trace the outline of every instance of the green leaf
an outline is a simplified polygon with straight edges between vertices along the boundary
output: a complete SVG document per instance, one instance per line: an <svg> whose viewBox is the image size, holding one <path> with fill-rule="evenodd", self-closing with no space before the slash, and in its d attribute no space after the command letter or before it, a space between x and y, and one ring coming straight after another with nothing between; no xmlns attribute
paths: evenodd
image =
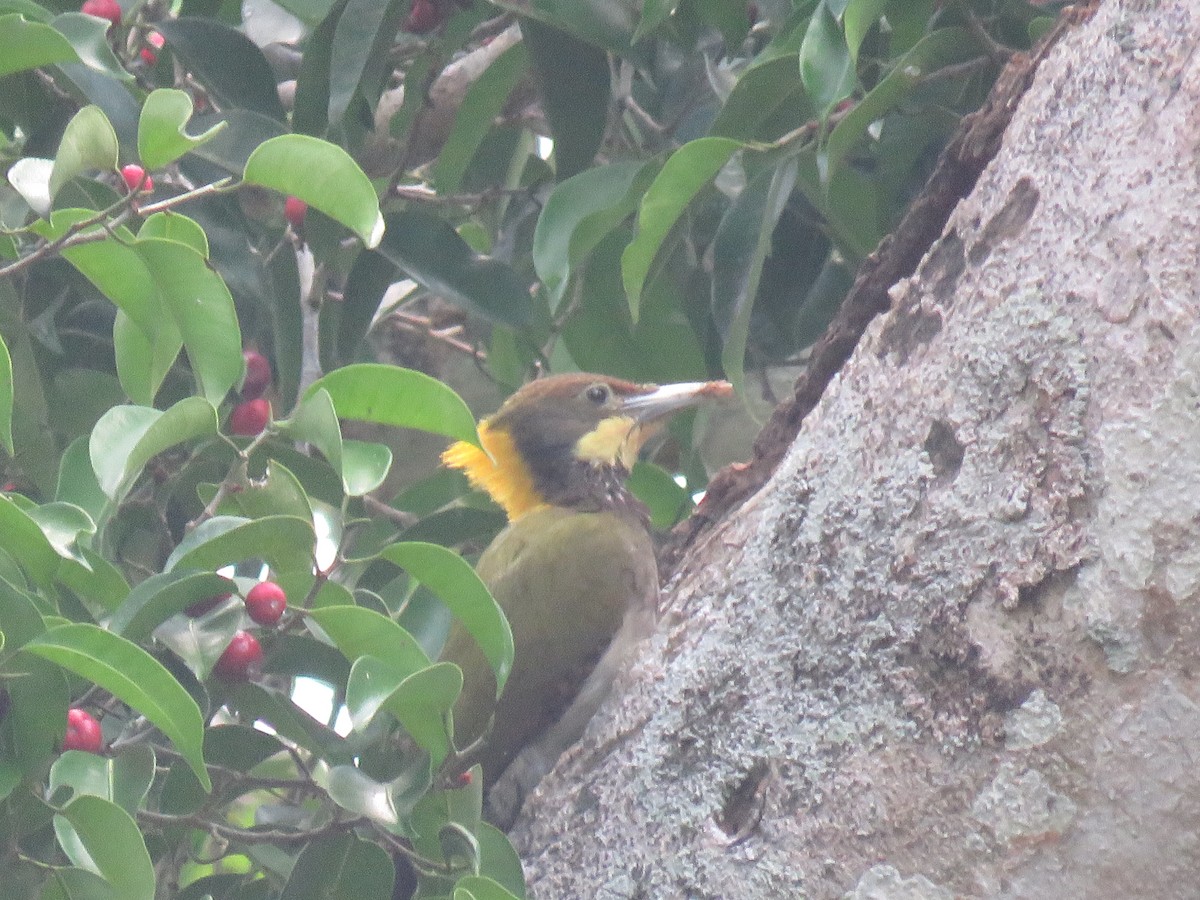
<svg viewBox="0 0 1200 900"><path fill-rule="evenodd" d="M76 505L85 510L95 522L100 522L104 515L108 501L98 483L90 458L88 447L88 438L81 435L70 444L61 459L55 499Z"/></svg>
<svg viewBox="0 0 1200 900"><path fill-rule="evenodd" d="M394 0L388 3L377 0L348 0L338 17L330 48L329 97L326 115L329 123L338 125L357 96L368 96L371 92L369 82L373 80L369 71L377 66L377 60L385 49L380 43L393 41L407 6Z"/></svg>
<svg viewBox="0 0 1200 900"><path fill-rule="evenodd" d="M406 674L396 666L374 656L363 656L354 661L346 689L346 704L354 727L361 731L370 723L381 709L390 713L403 725L419 746L431 753L433 768L439 767L453 747L447 727L449 713L462 690L464 676L458 666L448 662L437 663L414 673Z"/></svg>
<svg viewBox="0 0 1200 900"><path fill-rule="evenodd" d="M200 255L207 259L209 255L208 239L201 225L193 219L173 211L168 210L156 213L147 218L138 232L138 239L159 238L187 245Z"/></svg>
<svg viewBox="0 0 1200 900"><path fill-rule="evenodd" d="M393 620L373 610L356 606L331 606L309 611L307 617L316 623L348 660L353 661L368 655L387 660L396 671L408 675L429 667L430 660L413 637Z"/></svg>
<svg viewBox="0 0 1200 900"><path fill-rule="evenodd" d="M628 486L631 492L647 506L651 515L651 525L655 530L666 531L679 522L691 510L692 502L685 488L680 486L668 471L651 463L640 461L634 465L628 480Z"/></svg>
<svg viewBox="0 0 1200 900"><path fill-rule="evenodd" d="M61 254L102 293L121 309L146 335L155 335L163 313L155 283L146 264L132 246L134 235L123 227L113 228L113 237L64 249ZM66 235L72 227L96 216L95 211L84 209L63 209L53 211L48 222L36 223L33 227L37 234L48 240L55 240ZM102 226L97 224L79 233L91 234L100 230Z"/></svg>
<svg viewBox="0 0 1200 900"><path fill-rule="evenodd" d="M114 171L117 167L119 148L116 134L108 119L98 106L90 105L84 107L73 117L65 129L56 154L53 171L49 181L49 192L52 199L69 180L89 170Z"/></svg>
<svg viewBox="0 0 1200 900"><path fill-rule="evenodd" d="M187 397L164 412L149 407L125 405L112 408L96 424L92 431L89 448L92 464L100 487L111 500L119 500L131 486L151 459L165 450L198 437L216 434L218 425L216 410L206 399L198 397Z"/></svg>
<svg viewBox="0 0 1200 900"><path fill-rule="evenodd" d="M604 136L610 102L610 77L608 57L604 51L558 28L539 23L532 18L522 17L519 21L532 66L537 75L544 109L554 142L555 169L559 179L565 179L587 168L592 162ZM608 3L606 7L615 11L620 4Z"/></svg>
<svg viewBox="0 0 1200 900"><path fill-rule="evenodd" d="M344 225L359 236L368 248L377 247L384 235L385 226L374 187L349 154L339 146L308 135L290 134L269 139L258 146L247 161L243 177L246 182L273 189L287 195L295 196Z"/></svg>
<svg viewBox="0 0 1200 900"><path fill-rule="evenodd" d="M333 898L352 898L356 900L391 900L395 874L391 857L378 845L360 839L351 833L342 833L313 841L305 846L297 859L280 896L280 900L329 900Z"/></svg>
<svg viewBox="0 0 1200 900"><path fill-rule="evenodd" d="M708 137L689 142L672 154L654 180L642 199L638 220L638 233L622 255L622 274L633 320L637 322L642 291L655 257L670 231L696 194L715 176L741 146L740 142L726 138Z"/></svg>
<svg viewBox="0 0 1200 900"><path fill-rule="evenodd" d="M0 442L11 456L15 454L12 433L12 421L14 393L12 362L6 345L0 335Z"/></svg>
<svg viewBox="0 0 1200 900"><path fill-rule="evenodd" d="M107 629L133 642L140 643L148 639L155 628L173 615L179 614L192 604L225 594L236 593L237 587L232 581L212 572L194 573L173 573L153 574L134 587L116 610L107 624Z"/></svg>
<svg viewBox="0 0 1200 900"><path fill-rule="evenodd" d="M195 376L205 397L214 405L219 404L233 385L242 377L243 365L240 329L232 297L222 278L193 247L167 240L152 238L137 241L136 249L145 261L164 301L178 328Z"/></svg>
<svg viewBox="0 0 1200 900"><path fill-rule="evenodd" d="M121 637L87 623L73 623L52 628L26 645L24 651L44 658L98 685L143 715L173 742L207 790L212 789L203 760L203 721L197 704L187 692L161 664L138 646Z"/></svg>
<svg viewBox="0 0 1200 900"><path fill-rule="evenodd" d="M818 158L823 179L828 181L854 147L867 132L869 126L897 107L912 91L924 76L942 66L970 58L977 52L976 39L964 28L944 28L927 35L895 63L891 71L859 102L838 123L831 132L823 152Z"/></svg>
<svg viewBox="0 0 1200 900"><path fill-rule="evenodd" d="M437 158L433 179L437 191L442 194L452 194L458 191L473 156L493 126L493 122L502 111L509 95L525 73L529 65L529 55L524 43L516 43L497 56L483 73L470 85L454 118L454 125Z"/></svg>
<svg viewBox="0 0 1200 900"><path fill-rule="evenodd" d="M183 346L182 338L172 316L164 309L154 330L148 333L138 326L123 310L118 310L113 329L113 339L119 382L129 398L144 406L151 406L163 381L175 362ZM144 263L139 259L138 264L145 270Z"/></svg>
<svg viewBox="0 0 1200 900"><path fill-rule="evenodd" d="M392 463L392 451L387 445L371 442L344 440L343 445L342 476L344 489L347 495L353 497L364 496L384 483Z"/></svg>
<svg viewBox="0 0 1200 900"><path fill-rule="evenodd" d="M428 757L413 753L414 763L406 766L400 776L387 783L378 782L351 765L336 766L330 769L322 785L336 804L344 809L369 818L394 833L408 836L406 820L413 808L427 792L432 783L431 768Z"/></svg>
<svg viewBox="0 0 1200 900"><path fill-rule="evenodd" d="M845 37L853 62L857 63L859 49L868 32L880 18L889 0L850 0L843 14Z"/></svg>
<svg viewBox="0 0 1200 900"><path fill-rule="evenodd" d="M392 544L378 555L402 568L439 598L460 621L478 644L489 662L496 677L498 698L511 670L514 650L512 632L500 608L473 568L454 552L438 545L418 542Z"/></svg>
<svg viewBox="0 0 1200 900"><path fill-rule="evenodd" d="M221 121L199 135L192 136L187 133L186 126L193 113L192 97L184 91L173 89L157 89L148 94L142 107L138 130L138 151L142 164L149 170L160 168L174 161L192 149L208 141L227 125Z"/></svg>
<svg viewBox="0 0 1200 900"><path fill-rule="evenodd" d="M322 389L329 393L339 418L356 419L405 428L412 428L478 444L474 416L460 397L444 384L420 372L384 364L357 364L344 367L328 374L311 385L305 395L306 399Z"/></svg>
<svg viewBox="0 0 1200 900"><path fill-rule="evenodd" d="M263 53L240 31L215 19L183 17L176 19L163 19L155 22L155 29L161 33L186 69L204 85L222 109L239 108L259 113L282 122L286 117L276 90L276 79Z"/></svg>
<svg viewBox="0 0 1200 900"><path fill-rule="evenodd" d="M351 756L344 741L333 731L294 704L289 698L277 692L267 690L257 684L243 683L234 688L228 698L231 708L238 712L248 721L262 721L270 724L277 733L321 758L337 763L349 763Z"/></svg>
<svg viewBox="0 0 1200 900"><path fill-rule="evenodd" d="M724 214L713 243L713 268L712 289L714 313L718 323L723 329L722 365L725 373L739 395L744 394L745 353L754 301L757 295L764 262L770 251L772 235L796 182L797 166L794 160L784 160L778 167L762 171L748 183Z"/></svg>
<svg viewBox="0 0 1200 900"><path fill-rule="evenodd" d="M109 22L80 12L69 11L55 16L51 24L68 39L84 67L93 71L88 73L91 77L124 82L132 82L135 78L124 67L114 52L108 38ZM72 67L70 63L61 67L66 74Z"/></svg>
<svg viewBox="0 0 1200 900"><path fill-rule="evenodd" d="M95 873L109 883L123 900L154 900L156 885L154 866L137 824L130 814L114 803L99 797L85 795L76 798L55 817L56 826L63 821L71 823L80 843L81 857L71 860L79 866Z"/></svg>
<svg viewBox="0 0 1200 900"><path fill-rule="evenodd" d="M317 386L320 382L311 387L289 421L279 423L282 433L296 441L310 444L318 450L333 469L341 476L342 472L342 439L339 418L329 391Z"/></svg>
<svg viewBox="0 0 1200 900"><path fill-rule="evenodd" d="M59 555L36 521L5 495L0 494L0 531L4 536L4 549L9 552L35 582L44 585L49 583L59 565Z"/></svg>
<svg viewBox="0 0 1200 900"><path fill-rule="evenodd" d="M397 266L378 252L363 249L357 256L347 278L341 304L322 304L322 316L337 313L337 327L331 340L322 340L320 349L325 370L329 371L360 358L367 344L366 337L387 290L399 278Z"/></svg>
<svg viewBox="0 0 1200 900"><path fill-rule="evenodd" d="M519 896L511 892L489 877L477 875L469 875L459 879L455 886L452 900L522 900Z"/></svg>
<svg viewBox="0 0 1200 900"><path fill-rule="evenodd" d="M76 796L83 795L96 796L116 804L130 814L135 814L153 782L155 771L155 753L149 744L140 744L129 747L111 758L82 751L68 751L62 754L51 768L49 781L50 795L63 786L70 788Z"/></svg>
<svg viewBox="0 0 1200 900"><path fill-rule="evenodd" d="M800 74L807 92L820 115L823 119L834 106L853 91L856 81L854 61L844 36L826 0L823 0L811 18L800 52Z"/></svg>
<svg viewBox="0 0 1200 900"><path fill-rule="evenodd" d="M21 14L0 15L0 77L21 71L61 62L78 61L78 56L68 40L59 32L48 24L27 21Z"/></svg>
<svg viewBox="0 0 1200 900"><path fill-rule="evenodd" d="M631 58L640 63L649 63L648 55L631 46L638 21L637 4L602 0L542 0L532 4L524 0L496 0L492 5L505 9L517 15L569 33L580 40L624 58Z"/></svg>
<svg viewBox="0 0 1200 900"><path fill-rule="evenodd" d="M479 313L489 319L518 327L528 324L533 318L533 303L529 293L529 285L512 268L497 260L475 253L447 221L430 213L418 210L407 210L387 216L386 232L377 251L432 293Z"/></svg>
<svg viewBox="0 0 1200 900"><path fill-rule="evenodd" d="M313 563L315 539L311 524L303 519L286 516L268 516L253 520L229 516L217 516L202 523L179 543L167 559L164 571L191 569L214 571L225 566L253 559L264 559L278 572L309 570Z"/></svg>
<svg viewBox="0 0 1200 900"><path fill-rule="evenodd" d="M588 169L558 184L547 199L535 229L532 251L534 266L543 284L553 299L554 308L561 302L571 277L601 241L635 210L658 167L652 163L626 161Z"/></svg>
<svg viewBox="0 0 1200 900"><path fill-rule="evenodd" d="M86 565L76 545L80 535L90 535L95 533L96 525L86 511L72 504L57 502L53 502L34 507L29 510L29 515L41 528L47 539L61 557L68 559L74 559Z"/></svg>
<svg viewBox="0 0 1200 900"><path fill-rule="evenodd" d="M517 897L522 899L526 897L526 888L521 860L504 832L487 822L480 822L476 829L476 837L480 848L481 874L493 879Z"/></svg>

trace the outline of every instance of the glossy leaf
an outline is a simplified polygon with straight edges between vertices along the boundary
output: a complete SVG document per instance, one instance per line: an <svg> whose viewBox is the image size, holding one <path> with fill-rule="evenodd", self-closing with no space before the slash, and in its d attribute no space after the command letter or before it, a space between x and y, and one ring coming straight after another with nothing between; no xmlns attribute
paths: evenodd
<svg viewBox="0 0 1200 900"><path fill-rule="evenodd" d="M190 246L156 238L137 241L136 249L146 262L166 307L175 320L196 379L205 397L214 405L219 404L242 376L243 365L240 329L232 296L220 275L209 267L204 257Z"/></svg>
<svg viewBox="0 0 1200 900"><path fill-rule="evenodd" d="M853 62L857 63L859 49L868 32L879 20L887 5L887 0L850 0L842 15L846 41Z"/></svg>
<svg viewBox="0 0 1200 900"><path fill-rule="evenodd" d="M288 516L269 516L253 520L229 516L216 516L202 523L185 537L168 557L163 571L194 569L214 571L224 566L252 559L265 559L276 571L285 572L311 567L315 540L311 524L305 520Z"/></svg>
<svg viewBox="0 0 1200 900"><path fill-rule="evenodd" d="M31 508L28 514L38 525L54 549L61 557L83 561L76 544L81 535L89 536L95 532L96 525L86 511L72 504L59 502L52 502Z"/></svg>
<svg viewBox="0 0 1200 900"><path fill-rule="evenodd" d="M475 153L493 126L493 122L502 111L509 95L527 70L529 63L529 53L524 43L516 43L501 53L469 87L456 114L451 132L438 155L433 177L434 184L439 193L452 194L459 190L462 180Z"/></svg>
<svg viewBox="0 0 1200 900"><path fill-rule="evenodd" d="M135 79L124 67L108 41L109 22L80 12L70 11L55 16L51 22L54 28L66 37L77 54L80 62L96 76L102 76L105 80L125 82L131 82ZM71 63L63 66L64 71L69 70Z"/></svg>
<svg viewBox="0 0 1200 900"><path fill-rule="evenodd" d="M130 814L114 803L99 797L85 795L76 798L55 817L56 822L65 821L72 825L82 853L72 861L82 868L92 871L109 883L123 900L154 900L156 887L154 867L137 824Z"/></svg>
<svg viewBox="0 0 1200 900"><path fill-rule="evenodd" d="M729 207L718 229L713 246L713 274L712 285L714 313L724 329L724 344L722 350L722 368L739 395L745 392L744 379L745 354L752 312L765 259L770 252L772 235L796 182L797 168L793 161L786 160L773 170L766 170L753 179Z"/></svg>
<svg viewBox="0 0 1200 900"><path fill-rule="evenodd" d="M406 10L403 3L374 0L348 0L338 16L330 48L329 94L327 114L328 123L336 124L340 122L363 84L364 76L377 53L381 40L393 41L399 23Z"/></svg>
<svg viewBox="0 0 1200 900"><path fill-rule="evenodd" d="M311 842L301 851L280 896L280 900L327 900L332 897L354 898L354 900L391 900L395 875L392 861L388 853L376 844L360 839L352 833L345 832Z"/></svg>
<svg viewBox="0 0 1200 900"><path fill-rule="evenodd" d="M295 196L344 225L359 236L368 248L377 247L384 235L384 221L373 186L349 154L339 146L308 135L290 134L270 139L258 146L247 160L243 177L246 182L274 189L285 195Z"/></svg>
<svg viewBox="0 0 1200 900"><path fill-rule="evenodd" d="M511 670L514 650L512 632L500 608L476 572L456 553L438 545L418 542L407 542L392 545L380 553L380 557L402 568L439 598L461 622L480 647L491 666L497 682L497 697L501 693Z"/></svg>
<svg viewBox="0 0 1200 900"><path fill-rule="evenodd" d="M56 154L53 171L49 181L50 198L54 198L67 182L88 170L113 171L117 166L119 150L117 136L111 124L99 107L89 104L75 114L65 129Z"/></svg>
<svg viewBox="0 0 1200 900"><path fill-rule="evenodd" d="M489 877L478 875L469 875L459 879L455 886L452 900L520 900L519 896L511 892Z"/></svg>
<svg viewBox="0 0 1200 900"><path fill-rule="evenodd" d="M207 259L209 252L208 240L202 226L193 219L172 211L163 211L154 214L145 220L138 232L138 239L159 238L187 245L201 256Z"/></svg>
<svg viewBox="0 0 1200 900"><path fill-rule="evenodd" d="M223 595L236 592L237 588L233 582L213 572L196 573L168 573L151 575L132 589L107 623L107 629L136 643L144 642L157 626L173 615L181 613L190 605Z"/></svg>
<svg viewBox="0 0 1200 900"><path fill-rule="evenodd" d="M80 751L68 751L62 754L51 768L49 782L51 793L61 787L68 787L77 795L87 795L99 797L116 804L131 814L135 814L148 792L155 775L155 753L147 743L130 747L111 757Z"/></svg>
<svg viewBox="0 0 1200 900"><path fill-rule="evenodd" d="M635 210L656 169L655 165L639 161L628 161L589 169L558 184L548 198L537 223L532 250L534 265L543 284L557 303L561 302L570 278L600 242Z"/></svg>
<svg viewBox="0 0 1200 900"><path fill-rule="evenodd" d="M822 1L813 15L800 50L800 73L807 92L819 114L823 117L838 103L853 91L856 79L854 63L845 38L826 0Z"/></svg>
<svg viewBox="0 0 1200 900"><path fill-rule="evenodd" d="M12 363L7 346L0 336L0 443L7 451L10 456L15 454L12 433L12 421L14 394Z"/></svg>
<svg viewBox="0 0 1200 900"><path fill-rule="evenodd" d="M0 77L25 70L60 62L77 61L78 57L67 38L48 24L28 21L23 15L14 13L0 16Z"/></svg>
<svg viewBox="0 0 1200 900"><path fill-rule="evenodd" d="M363 656L372 656L387 660L398 672L408 675L426 668L430 665L430 661L415 640L393 620L375 611L360 606L333 606L309 611L308 615L333 642L348 660L352 662Z"/></svg>
<svg viewBox="0 0 1200 900"><path fill-rule="evenodd" d="M356 660L351 670L346 693L346 704L355 728L361 730L369 724L380 710L388 711L403 725L419 746L430 752L434 768L440 765L452 748L447 717L462 690L463 672L454 664L447 662L438 663L406 676L398 667L374 656L363 656Z"/></svg>
<svg viewBox="0 0 1200 900"><path fill-rule="evenodd" d="M44 585L50 581L59 565L59 555L35 520L6 496L0 494L0 531L4 536L4 549L11 554L34 581Z"/></svg>
<svg viewBox="0 0 1200 900"><path fill-rule="evenodd" d="M202 754L203 722L196 702L161 664L138 646L121 637L87 623L72 623L52 628L26 645L24 651L44 658L100 686L142 714L168 737L187 761L208 791L211 787Z"/></svg>
<svg viewBox="0 0 1200 900"><path fill-rule="evenodd" d="M216 410L208 401L199 397L188 397L164 412L144 406L117 406L108 411L97 423L92 432L89 452L99 485L110 499L116 500L122 497L152 458L165 450L199 437L215 434L218 426Z"/></svg>
<svg viewBox="0 0 1200 900"><path fill-rule="evenodd" d="M717 173L742 145L732 139L711 137L689 142L671 155L643 197L638 218L638 232L622 255L622 274L633 320L637 322L642 291L654 260L665 239L692 199Z"/></svg>
<svg viewBox="0 0 1200 900"><path fill-rule="evenodd" d="M529 17L520 20L524 42L528 46L531 63L538 77L545 114L554 140L555 173L562 179L578 174L590 164L598 151L605 132L610 98L610 81L607 54L583 39ZM618 4L605 4L614 11Z"/></svg>
<svg viewBox="0 0 1200 900"><path fill-rule="evenodd" d="M432 293L479 313L493 320L518 327L529 323L534 315L528 284L517 275L512 268L494 259L475 253L446 220L423 211L407 210L387 216L387 231L377 251Z"/></svg>
<svg viewBox="0 0 1200 900"><path fill-rule="evenodd" d="M392 451L386 444L346 440L343 444L342 474L344 490L348 496L355 497L364 496L382 485L388 474L392 463Z"/></svg>
<svg viewBox="0 0 1200 900"><path fill-rule="evenodd" d="M193 114L193 104L191 96L183 91L172 89L157 89L148 95L142 107L138 131L138 151L141 162L148 169L157 169L174 161L195 147L207 142L226 126L226 122L219 122L200 134L193 136L187 133L186 127Z"/></svg>
<svg viewBox="0 0 1200 900"><path fill-rule="evenodd" d="M113 228L113 236L97 242L84 244L64 249L61 254L102 293L116 305L146 334L153 335L158 329L163 312L155 283L146 263L132 246L134 235L123 227ZM66 235L77 225L95 217L95 211L83 209L62 209L53 212L48 222L37 223L34 227L37 233L48 240L55 240ZM79 231L84 234L100 230L101 226L97 224Z"/></svg>
<svg viewBox="0 0 1200 900"><path fill-rule="evenodd" d="M285 115L275 88L275 78L262 52L242 32L214 19L184 17L176 19L164 19L155 23L155 29L161 34L184 65L212 94L221 108L243 108L283 122Z"/></svg>
<svg viewBox="0 0 1200 900"><path fill-rule="evenodd" d="M342 808L366 817L395 833L407 835L406 820L414 806L425 794L432 783L431 768L427 757L404 769L401 775L389 782L382 783L374 780L355 767L348 765L336 766L330 769L323 785L333 800Z"/></svg>
<svg viewBox="0 0 1200 900"><path fill-rule="evenodd" d="M443 383L417 371L381 364L357 364L344 367L328 374L309 387L306 398L323 389L331 396L338 418L356 419L405 428L412 428L478 444L474 416L461 398Z"/></svg>
<svg viewBox="0 0 1200 900"><path fill-rule="evenodd" d="M892 110L906 98L924 75L945 65L967 59L976 52L976 41L965 28L944 28L924 37L911 50L898 60L892 70L859 102L838 123L831 132L823 153L819 158L823 179L828 180L867 131L870 125Z"/></svg>

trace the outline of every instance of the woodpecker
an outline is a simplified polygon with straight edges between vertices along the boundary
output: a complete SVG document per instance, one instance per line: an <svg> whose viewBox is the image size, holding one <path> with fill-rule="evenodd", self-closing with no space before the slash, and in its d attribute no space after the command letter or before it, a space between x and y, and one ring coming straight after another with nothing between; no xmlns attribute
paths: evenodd
<svg viewBox="0 0 1200 900"><path fill-rule="evenodd" d="M719 381L656 386L580 372L542 378L520 389L477 427L483 449L462 441L451 445L442 455L444 465L464 471L472 485L487 492L504 510L510 521L480 557L476 570L508 617L514 636L515 660L503 694L496 702L494 676L480 649L461 626L453 628L442 656L464 669L464 689L454 710L455 738L459 748L483 738L480 757L494 820L514 817L524 796L578 738L635 644L654 628L659 582L646 508L629 492L625 481L644 443L676 412L706 400L731 396L730 384Z"/></svg>

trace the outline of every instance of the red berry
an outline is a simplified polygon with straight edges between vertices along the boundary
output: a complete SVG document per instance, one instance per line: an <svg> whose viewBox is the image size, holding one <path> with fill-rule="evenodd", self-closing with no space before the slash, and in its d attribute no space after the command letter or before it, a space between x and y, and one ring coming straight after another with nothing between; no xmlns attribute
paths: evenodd
<svg viewBox="0 0 1200 900"><path fill-rule="evenodd" d="M261 398L255 398L244 402L236 406L232 411L229 422L231 432L235 435L244 436L254 436L260 434L271 419L271 406L268 400Z"/></svg>
<svg viewBox="0 0 1200 900"><path fill-rule="evenodd" d="M403 26L404 30L412 34L425 34L436 28L441 22L442 17L440 11L431 0L413 0L409 14Z"/></svg>
<svg viewBox="0 0 1200 900"><path fill-rule="evenodd" d="M122 10L117 0L85 0L80 7L81 11L86 14L109 20L112 24L119 25L122 17Z"/></svg>
<svg viewBox="0 0 1200 900"><path fill-rule="evenodd" d="M147 66L154 66L157 62L157 56L150 48L143 48L140 52L140 57Z"/></svg>
<svg viewBox="0 0 1200 900"><path fill-rule="evenodd" d="M465 787L471 785L473 782L473 776L472 772L468 770L459 774L457 778L458 787Z"/></svg>
<svg viewBox="0 0 1200 900"><path fill-rule="evenodd" d="M285 219L295 228L300 228L304 223L306 216L308 205L305 201L293 196L288 196L285 201L284 212Z"/></svg>
<svg viewBox="0 0 1200 900"><path fill-rule="evenodd" d="M188 617L195 618L199 617L207 613L223 602L231 597L231 593L225 593L210 598L194 602L185 608L184 612Z"/></svg>
<svg viewBox="0 0 1200 900"><path fill-rule="evenodd" d="M245 631L238 631L234 636L214 666L213 673L226 680L248 680L250 669L262 661L263 653L261 645L255 636Z"/></svg>
<svg viewBox="0 0 1200 900"><path fill-rule="evenodd" d="M87 711L77 708L68 709L66 733L62 745L63 750L78 750L94 753L99 753L102 746L102 734L99 722Z"/></svg>
<svg viewBox="0 0 1200 900"><path fill-rule="evenodd" d="M278 622L287 606L287 597L283 589L277 583L266 581L256 585L246 594L245 603L248 614L252 620L261 625L273 625Z"/></svg>
<svg viewBox="0 0 1200 900"><path fill-rule="evenodd" d="M246 374L241 389L241 396L246 399L253 399L262 395L272 382L272 372L270 363L263 355L252 349L243 350L243 356L246 368Z"/></svg>
<svg viewBox="0 0 1200 900"><path fill-rule="evenodd" d="M146 175L145 170L138 164L128 164L121 169L122 178L130 191L137 191L140 186L141 192L152 192L154 188L152 179Z"/></svg>
<svg viewBox="0 0 1200 900"><path fill-rule="evenodd" d="M149 45L155 49L161 49L165 44L165 40L166 40L162 34L156 31L151 31L146 34L146 40Z"/></svg>

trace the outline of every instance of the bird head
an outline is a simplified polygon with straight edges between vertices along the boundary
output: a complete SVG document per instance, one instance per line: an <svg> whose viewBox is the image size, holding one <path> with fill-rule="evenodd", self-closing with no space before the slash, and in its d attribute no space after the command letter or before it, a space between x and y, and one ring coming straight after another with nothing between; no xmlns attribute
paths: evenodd
<svg viewBox="0 0 1200 900"><path fill-rule="evenodd" d="M623 484L644 443L673 413L706 399L730 396L732 389L726 382L700 382L658 386L585 373L574 373L544 378L524 386L478 426L483 449L461 441L450 446L441 457L447 466L464 470L473 486L487 491L513 521L533 510L550 504L588 511L636 505Z"/></svg>

